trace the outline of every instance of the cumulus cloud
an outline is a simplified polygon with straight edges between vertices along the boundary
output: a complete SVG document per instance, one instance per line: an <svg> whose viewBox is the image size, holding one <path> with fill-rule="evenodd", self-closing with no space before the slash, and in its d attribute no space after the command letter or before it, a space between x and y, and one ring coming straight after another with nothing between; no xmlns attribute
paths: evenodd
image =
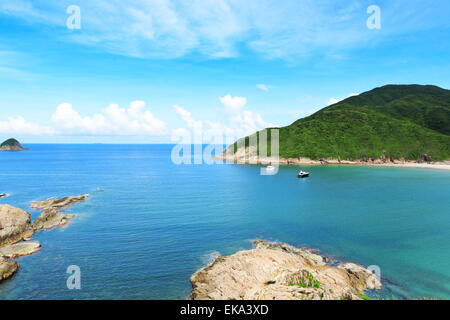
<svg viewBox="0 0 450 320"><path fill-rule="evenodd" d="M111 104L100 113L95 114L91 116L82 116L68 103L62 103L56 108L56 112L52 115L51 120L56 131L63 134L78 134L101 135L165 135L168 131L165 123L153 115L151 111L145 109L146 105L144 101L132 101L128 109L121 108L116 104Z"/></svg>
<svg viewBox="0 0 450 320"><path fill-rule="evenodd" d="M173 106L176 113L184 122L191 131L181 128L172 131L173 137L186 137L190 136L192 130L201 130L204 139L212 143L221 143L222 136L231 137L234 139L249 135L259 130L270 127L277 127L274 124L264 121L261 115L245 109L247 102L246 97L234 97L229 94L219 98L228 120L224 122L216 122L208 120L198 120L194 119L189 111L177 105Z"/></svg>
<svg viewBox="0 0 450 320"><path fill-rule="evenodd" d="M12 134L33 135L51 135L55 133L53 129L47 126L41 126L35 123L26 121L21 115L16 117L8 117L6 121L0 121L0 133L5 134Z"/></svg>

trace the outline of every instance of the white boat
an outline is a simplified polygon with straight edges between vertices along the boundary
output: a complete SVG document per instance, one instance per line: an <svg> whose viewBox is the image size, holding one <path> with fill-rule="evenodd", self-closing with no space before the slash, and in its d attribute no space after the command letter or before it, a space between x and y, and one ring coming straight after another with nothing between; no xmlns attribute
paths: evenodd
<svg viewBox="0 0 450 320"><path fill-rule="evenodd" d="M300 171L298 174L298 178L304 178L309 176L309 172Z"/></svg>
<svg viewBox="0 0 450 320"><path fill-rule="evenodd" d="M275 169L275 167L271 165L270 165L266 167L266 171L274 171Z"/></svg>

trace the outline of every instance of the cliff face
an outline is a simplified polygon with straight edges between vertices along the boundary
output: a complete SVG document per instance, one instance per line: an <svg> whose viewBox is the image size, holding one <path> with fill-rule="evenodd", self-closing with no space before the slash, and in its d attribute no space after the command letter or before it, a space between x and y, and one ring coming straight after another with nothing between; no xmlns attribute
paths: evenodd
<svg viewBox="0 0 450 320"><path fill-rule="evenodd" d="M22 147L22 145L15 139L11 138L3 142L0 146L0 151L18 151L27 150L26 148Z"/></svg>
<svg viewBox="0 0 450 320"><path fill-rule="evenodd" d="M193 274L191 278L193 289L191 297L195 299L218 299L281 300L338 300L343 299L356 300L361 299L358 295L363 294L364 290L381 288L381 284L374 274L363 267L353 263L342 263L336 266L329 266L326 258L309 249L301 249L282 243L274 244L259 240L257 240L252 250L240 251L230 256L218 257L215 261Z"/></svg>

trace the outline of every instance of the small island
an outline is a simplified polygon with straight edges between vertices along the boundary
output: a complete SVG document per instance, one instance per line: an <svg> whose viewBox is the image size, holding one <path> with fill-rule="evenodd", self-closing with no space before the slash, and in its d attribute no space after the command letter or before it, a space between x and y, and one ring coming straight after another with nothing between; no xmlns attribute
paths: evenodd
<svg viewBox="0 0 450 320"><path fill-rule="evenodd" d="M28 149L23 147L20 143L20 142L13 138L10 138L2 143L0 146L0 151L19 151L28 150Z"/></svg>

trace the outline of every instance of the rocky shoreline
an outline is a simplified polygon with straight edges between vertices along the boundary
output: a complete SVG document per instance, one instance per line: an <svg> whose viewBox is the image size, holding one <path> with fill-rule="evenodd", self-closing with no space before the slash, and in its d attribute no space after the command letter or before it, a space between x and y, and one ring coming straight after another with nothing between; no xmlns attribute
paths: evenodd
<svg viewBox="0 0 450 320"><path fill-rule="evenodd" d="M29 241L34 233L43 229L48 230L66 225L76 215L63 213L59 211L69 207L76 203L85 201L89 195L79 195L58 199L52 198L38 202L33 202L31 207L42 211L41 215L32 222L30 214L22 209L5 204L0 205L0 282L12 276L18 270L20 265L17 261L11 260L22 256L30 255L40 250L42 245L37 241Z"/></svg>
<svg viewBox="0 0 450 320"><path fill-rule="evenodd" d="M354 263L340 263L335 266L331 264L328 258L318 254L315 250L304 248L298 248L282 243L273 243L261 240L255 240L253 249L240 251L230 256L221 256L192 275L190 279L193 289L190 297L195 300L328 300L360 300L364 298L364 291L380 289L382 285L376 276L366 268Z"/></svg>

